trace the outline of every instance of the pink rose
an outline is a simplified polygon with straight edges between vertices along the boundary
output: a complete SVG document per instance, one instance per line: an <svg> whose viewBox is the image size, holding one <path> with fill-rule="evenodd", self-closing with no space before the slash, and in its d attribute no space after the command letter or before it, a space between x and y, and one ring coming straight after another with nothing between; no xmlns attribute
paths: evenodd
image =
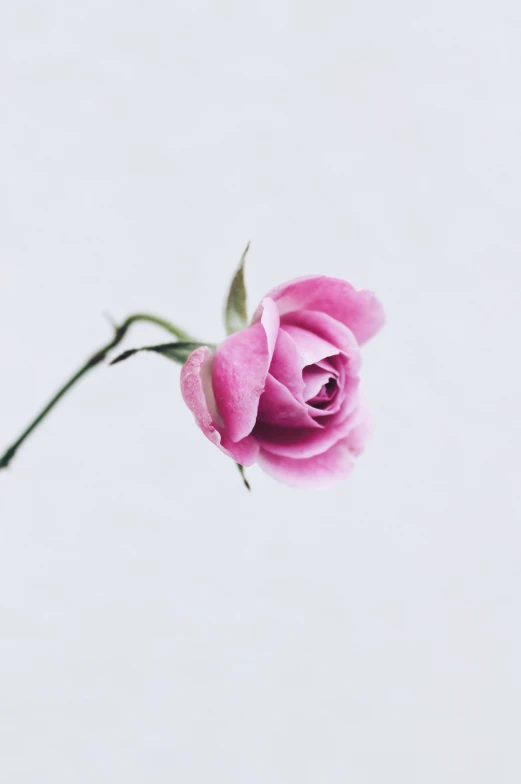
<svg viewBox="0 0 521 784"><path fill-rule="evenodd" d="M357 290L344 280L322 276L309 276L282 284L267 295L255 313L250 326L230 336L213 351L205 346L196 349L188 358L181 371L181 391L184 399L206 437L238 463L246 467L256 462L276 479L295 486L323 485L348 475L358 454L362 451L369 428L368 416L359 393L360 346L379 330L384 320L383 308L372 292Z"/></svg>

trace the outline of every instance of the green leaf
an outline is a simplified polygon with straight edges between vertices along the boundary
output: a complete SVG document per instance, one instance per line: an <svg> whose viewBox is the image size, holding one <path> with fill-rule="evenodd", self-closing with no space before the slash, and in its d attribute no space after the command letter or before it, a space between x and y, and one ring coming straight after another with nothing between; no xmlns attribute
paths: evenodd
<svg viewBox="0 0 521 784"><path fill-rule="evenodd" d="M211 344L196 342L176 342L149 346L140 348L127 350L110 362L110 366L116 364L140 352L145 351L154 352L162 355L173 361L183 364L191 353L196 349L202 346L207 346L214 348Z"/></svg>
<svg viewBox="0 0 521 784"><path fill-rule="evenodd" d="M247 298L244 277L244 266L250 243L248 243L242 255L239 266L232 280L226 304L224 318L226 331L228 335L241 330L245 328L248 324L247 309Z"/></svg>

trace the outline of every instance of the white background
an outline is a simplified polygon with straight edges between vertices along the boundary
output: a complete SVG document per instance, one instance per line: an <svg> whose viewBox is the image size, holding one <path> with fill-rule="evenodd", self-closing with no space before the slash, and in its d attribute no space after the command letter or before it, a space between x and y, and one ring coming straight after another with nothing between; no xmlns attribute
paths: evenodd
<svg viewBox="0 0 521 784"><path fill-rule="evenodd" d="M7 447L55 389L111 332L103 311L118 319L143 308L170 318L206 340L220 340L222 299L243 247L252 240L247 274L252 308L270 287L296 276L325 272L375 290L386 306L388 325L364 350L363 386L375 420L374 435L350 480L325 492L293 491L251 468L252 495L248 495L233 464L203 438L180 398L177 365L145 354L117 367L97 370L79 386L32 438L0 480L0 779L7 784L209 784L441 784L518 784L521 776L521 551L519 477L520 337L521 15L519 3L455 1L206 3L195 0L39 2L16 1L2 5L0 53L0 450ZM152 327L136 327L126 346L169 339Z"/></svg>

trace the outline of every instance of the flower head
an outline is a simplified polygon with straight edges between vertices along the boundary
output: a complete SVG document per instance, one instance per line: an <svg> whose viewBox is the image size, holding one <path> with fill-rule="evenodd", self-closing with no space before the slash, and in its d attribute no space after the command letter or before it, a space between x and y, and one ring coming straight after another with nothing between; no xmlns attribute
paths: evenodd
<svg viewBox="0 0 521 784"><path fill-rule="evenodd" d="M204 434L217 446L240 465L249 466L256 462L276 479L295 486L321 485L348 476L369 432L369 418L359 392L360 346L376 333L385 321L382 306L373 293L364 290L358 291L348 282L327 276L310 276L289 281L269 292L257 309L250 325L230 335L214 351L206 346L198 347L188 358L181 372L181 394Z"/></svg>

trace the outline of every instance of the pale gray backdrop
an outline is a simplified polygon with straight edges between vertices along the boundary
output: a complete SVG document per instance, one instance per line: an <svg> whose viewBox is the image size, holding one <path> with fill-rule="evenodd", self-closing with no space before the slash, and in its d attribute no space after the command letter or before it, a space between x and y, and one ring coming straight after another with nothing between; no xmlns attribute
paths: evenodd
<svg viewBox="0 0 521 784"><path fill-rule="evenodd" d="M163 314L208 340L220 340L222 298L243 247L251 239L248 279L251 306L282 279L324 272L376 290L387 307L388 326L366 347L362 381L375 419L375 433L351 480L323 493L290 491L253 468L248 496L233 465L200 435L179 395L179 367L152 355L97 372L72 394L0 477L0 779L7 784L208 784L462 784L518 784L521 774L520 496L520 137L521 10L518 3L463 0L325 3L92 0L41 3L18 0L1 8L0 449L7 446L61 381L111 333L103 311L118 319L139 308ZM137 327L127 346L163 340L157 329Z"/></svg>

